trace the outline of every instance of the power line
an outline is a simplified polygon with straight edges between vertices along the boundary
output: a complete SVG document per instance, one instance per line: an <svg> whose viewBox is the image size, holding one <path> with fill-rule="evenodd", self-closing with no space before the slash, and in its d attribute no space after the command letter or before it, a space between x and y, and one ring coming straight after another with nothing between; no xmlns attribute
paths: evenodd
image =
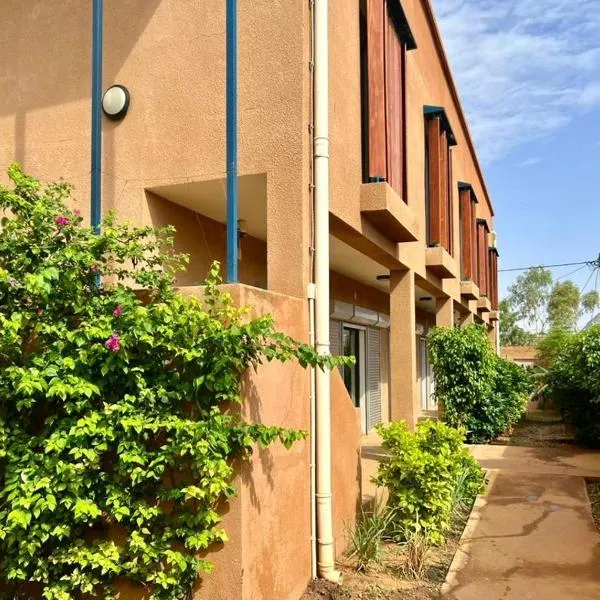
<svg viewBox="0 0 600 600"><path fill-rule="evenodd" d="M500 269L499 272L505 272L526 271L531 269L540 268L546 268L544 269L563 267L570 266L587 265L594 264L594 261L581 261L583 262L564 263L560 264L546 265L532 265L527 267L523 267L506 269Z"/></svg>
<svg viewBox="0 0 600 600"><path fill-rule="evenodd" d="M508 272L525 271L538 268L542 268L546 269L581 265L586 266L590 266L600 268L600 253L598 258L593 260L584 261L568 263L545 265L532 265L527 267L523 267L506 269L500 269L499 272Z"/></svg>

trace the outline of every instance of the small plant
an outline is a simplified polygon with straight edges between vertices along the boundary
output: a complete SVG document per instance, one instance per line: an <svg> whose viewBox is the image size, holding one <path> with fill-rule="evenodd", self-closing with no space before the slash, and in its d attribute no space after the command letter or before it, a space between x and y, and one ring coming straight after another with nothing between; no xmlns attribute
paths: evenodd
<svg viewBox="0 0 600 600"><path fill-rule="evenodd" d="M402 544L404 551L404 561L402 567L403 573L406 578L419 580L423 578L426 569L428 556L431 546L431 544L426 533L415 528L408 528L405 533L405 540Z"/></svg>
<svg viewBox="0 0 600 600"><path fill-rule="evenodd" d="M383 448L389 452L389 458L381 463L374 481L389 490L388 505L393 512L393 525L399 534L394 535L397 541L407 541L412 533L420 533L432 544L441 543L450 526L453 509L454 496L460 497L460 502L472 501L482 489L484 480L483 471L464 446L465 431L452 428L441 422L426 421L419 424L413 434L404 421L378 426L377 430L383 439ZM461 490L456 492L457 482L460 482Z"/></svg>
<svg viewBox="0 0 600 600"><path fill-rule="evenodd" d="M362 572L366 571L370 564L379 562L381 558L382 542L389 529L394 517L393 510L382 506L376 502L373 510L369 512L361 508L361 513L358 523L355 528L347 527L350 538L351 548L348 556L356 558L356 567L357 571Z"/></svg>

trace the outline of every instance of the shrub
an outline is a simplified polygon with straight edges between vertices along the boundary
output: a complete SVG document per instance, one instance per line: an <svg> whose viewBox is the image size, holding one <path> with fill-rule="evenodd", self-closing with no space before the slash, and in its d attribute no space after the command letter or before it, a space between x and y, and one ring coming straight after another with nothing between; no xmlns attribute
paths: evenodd
<svg viewBox="0 0 600 600"><path fill-rule="evenodd" d="M465 434L464 430L458 430L439 422L426 421L418 424L415 432L410 432L405 421L378 426L377 430L383 439L383 447L389 454L389 459L381 462L375 480L378 485L387 487L389 494L388 506L394 511L394 526L405 540L410 533L422 533L430 543L441 543L450 526L457 482L462 479L462 500L470 502L481 491L484 479L482 469L463 445Z"/></svg>
<svg viewBox="0 0 600 600"><path fill-rule="evenodd" d="M490 441L509 429L524 413L528 396L533 389L532 379L524 368L499 358L493 349L482 326L472 325L465 328L434 328L429 335L429 350L435 378L435 395L441 407L444 421L454 427L466 427L468 441L476 443Z"/></svg>
<svg viewBox="0 0 600 600"><path fill-rule="evenodd" d="M573 336L564 344L547 375L547 387L546 392L554 401L564 416L574 427L576 441L585 445L600 446L600 325L595 325Z"/></svg>
<svg viewBox="0 0 600 600"><path fill-rule="evenodd" d="M305 435L301 432L244 422L239 413L239 381L245 370L272 358L330 367L338 362L318 357L313 349L276 332L270 316L252 320L216 287L218 268L214 266L207 282L205 302L176 295L172 277L185 261L172 253L172 231L119 225L109 216L98 236L82 225L81 216L66 207L71 189L64 183L42 188L15 165L9 172L15 189L0 188L0 210L5 214L0 235L0 586L9 597L18 597L23 589L38 590L48 600L84 597L114 597L116 579L141 583L152 599L186 598L198 576L211 570L211 564L199 555L214 543L227 540L216 507L234 492L232 459L249 455L256 443L267 445L278 439L287 446Z"/></svg>

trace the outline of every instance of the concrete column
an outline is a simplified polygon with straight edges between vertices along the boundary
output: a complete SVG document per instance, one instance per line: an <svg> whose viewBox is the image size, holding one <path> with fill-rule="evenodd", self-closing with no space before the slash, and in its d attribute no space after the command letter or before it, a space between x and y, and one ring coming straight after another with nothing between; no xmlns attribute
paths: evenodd
<svg viewBox="0 0 600 600"><path fill-rule="evenodd" d="M473 313L470 312L465 314L461 315L461 319L460 326L462 327L466 327L475 323L475 317Z"/></svg>
<svg viewBox="0 0 600 600"><path fill-rule="evenodd" d="M446 327L450 328L454 327L454 300L450 297L437 298L436 305L436 327Z"/></svg>
<svg viewBox="0 0 600 600"><path fill-rule="evenodd" d="M414 272L410 270L404 271L392 271L390 279L390 315L391 319L390 334L390 416L392 420L405 419L411 427L415 425L420 414L420 403L417 382L416 322L415 313L415 287Z"/></svg>
<svg viewBox="0 0 600 600"><path fill-rule="evenodd" d="M488 331L488 338L494 350L498 353L499 349L499 340L497 322L495 322L489 326Z"/></svg>

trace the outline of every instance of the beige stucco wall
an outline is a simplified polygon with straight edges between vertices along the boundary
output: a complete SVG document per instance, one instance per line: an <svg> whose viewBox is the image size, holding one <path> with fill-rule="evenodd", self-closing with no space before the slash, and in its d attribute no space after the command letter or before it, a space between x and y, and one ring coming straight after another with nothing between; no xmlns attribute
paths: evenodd
<svg viewBox="0 0 600 600"><path fill-rule="evenodd" d="M268 449L256 451L249 462L240 463L235 484L239 493L224 506L223 525L231 540L207 557L215 563L215 571L200 583L194 597L213 600L271 600L298 600L310 578L310 443L308 439L287 450L277 443ZM308 431L310 427L309 394L309 373L296 364L273 362L260 366L257 373L251 372L246 376L242 390L244 417L251 421ZM337 554L343 553L347 544L347 527L355 522L360 499L360 432L358 415L337 370L332 374L333 454L334 528ZM305 301L243 285L222 287L231 293L236 305L251 307L251 316L273 315L277 329L301 341L308 340L308 321ZM202 295L199 288L183 288L181 292Z"/></svg>
<svg viewBox="0 0 600 600"><path fill-rule="evenodd" d="M223 177L225 172L225 3L220 0L109 0L105 1L104 88L116 82L127 86L133 96L130 111L123 121L116 123L103 119L103 209L116 208L121 216L147 225L152 222L144 189L161 185L184 184ZM240 174L265 173L267 178L268 269L269 288L301 297L305 292L308 275L309 217L309 132L307 127L309 106L309 4L304 2L274 2L270 0L239 0L239 80ZM5 167L15 159L22 163L26 170L45 181L64 178L74 183L82 212L88 215L90 174L91 3L78 0L6 0L0 3L0 20L3 32L0 41L2 93L0 100L0 167L3 182Z"/></svg>

